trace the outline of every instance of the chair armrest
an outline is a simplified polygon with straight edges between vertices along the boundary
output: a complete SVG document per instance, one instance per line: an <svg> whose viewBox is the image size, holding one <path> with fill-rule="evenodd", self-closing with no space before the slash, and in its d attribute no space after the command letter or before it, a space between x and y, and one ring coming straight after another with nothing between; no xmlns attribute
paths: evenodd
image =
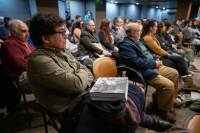
<svg viewBox="0 0 200 133"><path fill-rule="evenodd" d="M116 67L118 68L116 69L124 69L129 70L135 73L139 76L141 80L144 85L147 85L147 83L141 72L132 68L129 67L124 64Z"/></svg>

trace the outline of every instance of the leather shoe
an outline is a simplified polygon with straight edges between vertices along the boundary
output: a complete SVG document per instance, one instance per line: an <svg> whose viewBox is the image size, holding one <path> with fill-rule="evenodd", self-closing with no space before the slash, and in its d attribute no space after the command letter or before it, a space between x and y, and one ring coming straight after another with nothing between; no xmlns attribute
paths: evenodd
<svg viewBox="0 0 200 133"><path fill-rule="evenodd" d="M153 130L157 132L164 132L173 126L168 122L161 120L157 120L153 119L153 124L149 129L149 130Z"/></svg>
<svg viewBox="0 0 200 133"><path fill-rule="evenodd" d="M176 122L176 118L175 117L172 113L165 111L157 109L156 112L156 114L162 118L164 120L171 123L175 123Z"/></svg>

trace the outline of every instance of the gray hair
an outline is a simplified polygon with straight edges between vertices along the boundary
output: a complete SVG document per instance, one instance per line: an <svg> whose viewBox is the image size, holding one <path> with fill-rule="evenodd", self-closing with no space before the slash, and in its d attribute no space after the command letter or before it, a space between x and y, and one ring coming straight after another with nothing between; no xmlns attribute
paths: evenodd
<svg viewBox="0 0 200 133"><path fill-rule="evenodd" d="M125 29L126 33L127 34L131 32L131 31L136 29L136 26L140 26L136 23L129 23L126 27L126 31Z"/></svg>
<svg viewBox="0 0 200 133"><path fill-rule="evenodd" d="M23 23L22 21L15 19L13 20L11 20L8 25L9 29L9 30L13 30L17 32L18 32L17 22L18 24L18 22L22 22Z"/></svg>
<svg viewBox="0 0 200 133"><path fill-rule="evenodd" d="M92 21L93 23L93 20L89 19L88 19L84 22L83 26L83 30L81 31L85 31L87 29L87 25L88 27Z"/></svg>
<svg viewBox="0 0 200 133"><path fill-rule="evenodd" d="M120 20L121 18L122 17L118 16L114 18L113 21L113 25L115 25L115 22L119 22L119 18Z"/></svg>

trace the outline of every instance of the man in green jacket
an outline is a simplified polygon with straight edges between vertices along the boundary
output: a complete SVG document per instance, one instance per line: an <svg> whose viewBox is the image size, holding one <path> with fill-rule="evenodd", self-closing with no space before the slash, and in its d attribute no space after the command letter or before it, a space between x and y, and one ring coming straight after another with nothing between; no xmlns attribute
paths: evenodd
<svg viewBox="0 0 200 133"><path fill-rule="evenodd" d="M90 91L90 86L92 82L93 76L89 69L88 69L80 63L72 56L70 52L66 50L66 39L68 38L64 24L65 23L63 19L59 17L55 14L41 13L42 14L37 14L31 19L30 26L30 35L34 45L38 48L29 55L27 63L27 76L34 94L36 98L40 103L44 107L53 113L61 113L65 111L69 107L76 103L85 95Z"/></svg>

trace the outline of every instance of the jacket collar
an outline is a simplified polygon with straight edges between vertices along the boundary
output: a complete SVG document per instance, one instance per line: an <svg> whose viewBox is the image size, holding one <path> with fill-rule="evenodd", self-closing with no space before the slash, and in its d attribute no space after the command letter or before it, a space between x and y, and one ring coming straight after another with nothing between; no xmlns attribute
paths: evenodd
<svg viewBox="0 0 200 133"><path fill-rule="evenodd" d="M21 44L26 47L28 46L28 42L22 42L19 40L11 36L8 36L8 40L12 40L17 42Z"/></svg>

